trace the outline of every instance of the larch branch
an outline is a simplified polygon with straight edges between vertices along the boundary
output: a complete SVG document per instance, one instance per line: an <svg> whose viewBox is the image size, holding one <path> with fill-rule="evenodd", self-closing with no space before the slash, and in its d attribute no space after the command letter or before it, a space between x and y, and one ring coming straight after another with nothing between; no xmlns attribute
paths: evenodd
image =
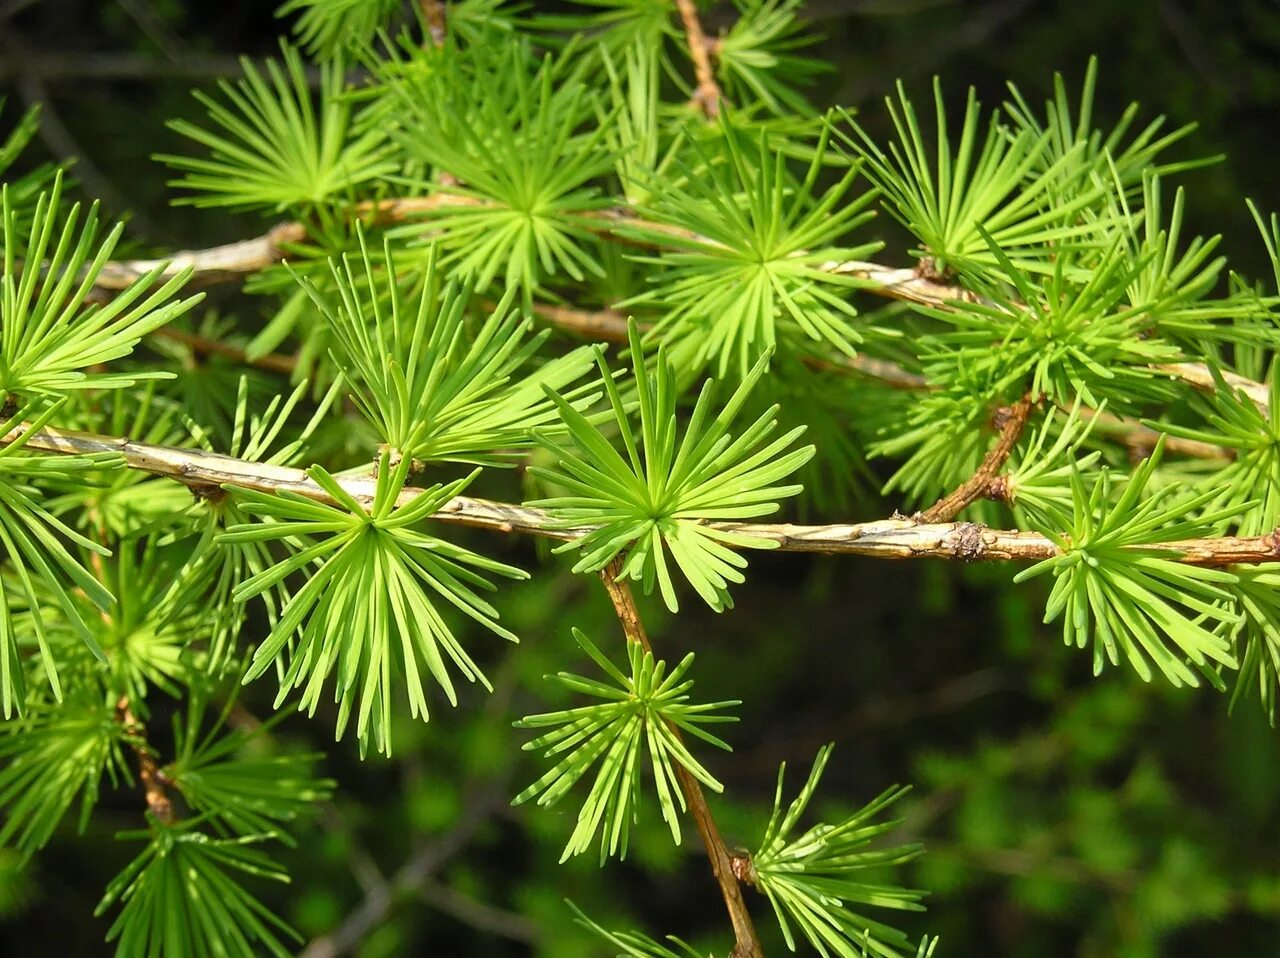
<svg viewBox="0 0 1280 958"><path fill-rule="evenodd" d="M208 355L221 356L239 364L253 366L273 372L290 375L296 370L297 360L293 356L275 353L270 353L259 356L250 357L245 349L212 338L166 326L153 331L150 335L158 339L168 340L185 346L198 355Z"/></svg>
<svg viewBox="0 0 1280 958"><path fill-rule="evenodd" d="M1035 404L1029 392L1011 407L999 410L997 416L1003 420L996 442L971 477L932 506L921 513L919 517L922 522L933 523L950 521L971 503L987 495L998 475L1021 435Z"/></svg>
<svg viewBox="0 0 1280 958"><path fill-rule="evenodd" d="M447 36L447 6L444 0L420 0L420 7L432 44L437 47L443 47Z"/></svg>
<svg viewBox="0 0 1280 958"><path fill-rule="evenodd" d="M710 60L710 48L696 9L695 0L677 0L677 6L682 20L688 48L695 72L696 86L692 102L700 108L708 120L715 120L720 114L723 94L716 80Z"/></svg>
<svg viewBox="0 0 1280 958"><path fill-rule="evenodd" d="M176 817L167 787L168 782L156 761L155 755L145 737L145 726L133 715L128 695L120 696L115 707L116 720L130 739L130 744L138 763L139 781L143 789L147 807L157 820L164 824L171 824Z"/></svg>
<svg viewBox="0 0 1280 958"><path fill-rule="evenodd" d="M864 522L815 525L782 523L708 522L709 528L756 537L783 551L863 556L884 559L930 558L961 561L1038 561L1064 553L1051 538L1034 532L992 529L972 522L925 523L909 518L889 518ZM31 435L26 445L27 450L68 455L117 453L127 468L174 479L201 493L214 493L226 487L240 487L270 494L290 492L327 504L338 504L303 470L251 461L198 450L154 445L128 439L47 427ZM544 509L459 495L446 503L431 517L435 521L505 533L521 533L567 541L582 537L594 527L566 527ZM1218 537L1167 542L1168 558L1192 565L1215 567L1280 561L1280 535L1272 533L1251 537ZM338 480L345 491L365 506L373 503L376 486L373 477L344 477ZM0 437L0 445L8 445L24 435L28 428L21 424ZM396 505L406 505L422 492L409 486L401 492Z"/></svg>
<svg viewBox="0 0 1280 958"><path fill-rule="evenodd" d="M673 770L704 845L706 853L729 914L735 937L735 947L730 958L763 958L763 952L743 897L735 860L724 843L699 781L679 762L673 762ZM600 575L628 641L636 643L649 652L653 651L628 582L620 576L624 559L620 555L601 571ZM667 724L677 741L684 741L680 729L672 723Z"/></svg>
<svg viewBox="0 0 1280 958"><path fill-rule="evenodd" d="M204 285L231 280L261 270L288 258L290 245L300 243L307 237L304 224L285 221L257 238L205 249L180 251L167 258L109 262L101 272L94 288L105 295L124 289L152 269L165 265L165 277L191 267L193 284ZM869 294L928 307L948 308L958 301L974 301L974 293L909 268L897 268L863 260L832 260L815 266L821 271L858 280L858 289ZM444 192L424 196L386 199L355 204L355 214L371 225L389 225L428 215L434 210L455 206L482 206L485 202L468 195ZM537 310L542 317L567 330L608 339L618 335L620 315L606 310L592 313L547 304ZM639 227L685 239L697 237L684 230L641 220L625 210L609 209L582 216L580 221L593 231L623 239L618 232ZM1218 385L1208 367L1199 363L1156 364L1152 368L1203 391L1215 391ZM1264 411L1269 407L1269 390L1266 385L1226 371L1221 375L1229 387L1242 390ZM901 388L917 388L919 377L888 364L878 367ZM875 365L849 362L854 371L872 375Z"/></svg>

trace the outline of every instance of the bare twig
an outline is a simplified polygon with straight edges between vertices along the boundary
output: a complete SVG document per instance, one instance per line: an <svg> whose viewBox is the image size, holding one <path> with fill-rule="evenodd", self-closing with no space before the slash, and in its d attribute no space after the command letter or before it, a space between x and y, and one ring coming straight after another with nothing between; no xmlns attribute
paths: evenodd
<svg viewBox="0 0 1280 958"><path fill-rule="evenodd" d="M76 160L76 174L90 192L101 199L105 205L120 213L129 205L115 185L93 162L70 129L63 121L41 76L26 69L29 53L25 40L10 25L0 30L0 49L5 54L0 59L14 62L17 89L24 106L41 108L41 121L38 128L38 136L58 161ZM134 213L134 223L148 227L147 220Z"/></svg>
<svg viewBox="0 0 1280 958"><path fill-rule="evenodd" d="M710 59L708 42L700 21L694 0L677 0L677 5L682 19L688 47L695 71L696 86L692 102L699 107L709 120L715 120L720 113L723 94L716 80Z"/></svg>
<svg viewBox="0 0 1280 958"><path fill-rule="evenodd" d="M399 870L387 881L371 889L360 904L334 932L313 940L301 954L301 958L334 958L348 953L360 943L369 932L384 920L398 900L410 895L421 893L438 871L452 858L464 849L484 824L499 810L506 805L505 782L475 787L464 800L464 810L458 820L434 842L425 845L413 853Z"/></svg>
<svg viewBox="0 0 1280 958"><path fill-rule="evenodd" d="M523 916L494 906L466 895L455 889L435 879L427 879L419 890L419 894L423 901L440 911L483 933L530 945L536 944L541 936L541 930L535 922Z"/></svg>
<svg viewBox="0 0 1280 958"><path fill-rule="evenodd" d="M1147 426L1131 418L1081 409L1082 417L1094 421L1094 434L1112 434L1124 442L1134 460L1145 458L1163 436L1165 453L1210 460L1231 461L1237 457L1234 449L1202 441L1173 436Z"/></svg>
<svg viewBox="0 0 1280 958"><path fill-rule="evenodd" d="M118 4L134 22L142 33L150 39L170 63L180 62L188 51L185 42L169 27L150 0L115 0Z"/></svg>
<svg viewBox="0 0 1280 958"><path fill-rule="evenodd" d="M735 948L730 958L762 958L763 952L742 894L733 859L723 841L698 780L677 761L672 766L690 812L695 821L730 917L735 937ZM627 581L620 577L623 560L621 555L600 572L601 578L628 640L652 653L652 648ZM670 724L670 730L678 741L682 740L680 729Z"/></svg>
<svg viewBox="0 0 1280 958"><path fill-rule="evenodd" d="M119 292L156 268L163 269L162 278L169 278L189 268L192 272L191 282L197 285L208 285L239 278L278 264L290 255L289 247L303 242L307 236L307 226L294 220L277 224L261 236L209 248L177 251L162 258L107 262L94 283L94 290L104 295ZM353 208L353 215L371 225L384 225L400 222L444 206L477 206L479 202L467 196L440 193L427 196L390 199L358 203Z"/></svg>
<svg viewBox="0 0 1280 958"><path fill-rule="evenodd" d="M38 52L33 50L20 66L11 59L0 59L0 80L6 80L21 73L33 76L52 84L86 81L185 80L206 80L238 76L242 73L244 60L236 57L187 51L175 62L140 53L112 51L64 51ZM303 67L304 75L311 87L317 87L321 79L321 69L313 65ZM346 74L349 82L356 83L368 77L366 71L352 69ZM266 58L248 58L256 66L264 66Z"/></svg>
<svg viewBox="0 0 1280 958"><path fill-rule="evenodd" d="M1003 420L996 443L987 454L978 468L971 477L928 509L924 510L919 517L922 522L948 522L970 504L986 495L1019 438L1035 405L1029 392L1011 407L998 411Z"/></svg>
<svg viewBox="0 0 1280 958"><path fill-rule="evenodd" d="M173 806L166 787L172 784L159 769L154 751L147 740L145 725L132 713L129 695L121 694L115 703L114 717L124 733L137 762L139 777L148 810L162 823L171 824L175 817ZM105 586L106 582L104 564L100 553L90 553L89 561L95 577ZM106 545L105 529L100 525L101 518L96 509L90 517L97 527L97 538ZM112 626L112 614L103 608L99 613L102 621L108 627Z"/></svg>
<svg viewBox="0 0 1280 958"><path fill-rule="evenodd" d="M563 305L535 302L532 307L533 313L561 330L596 340L620 343L627 342L627 316L614 309L585 310ZM837 370L846 373L852 373L876 380L892 388L907 390L924 390L930 387L925 378L903 368L894 362L861 355L851 357L834 354L830 358L805 357L805 363L813 368Z"/></svg>
<svg viewBox="0 0 1280 958"><path fill-rule="evenodd" d="M95 279L94 291L101 295L109 295L125 289L155 269L163 268L162 278L168 278L177 275L188 268L192 271L191 282L196 285L210 285L256 272L278 264L286 255L284 245L300 243L307 235L302 223L287 222L279 224L261 236L209 248L177 251L161 259L140 259L108 262Z"/></svg>

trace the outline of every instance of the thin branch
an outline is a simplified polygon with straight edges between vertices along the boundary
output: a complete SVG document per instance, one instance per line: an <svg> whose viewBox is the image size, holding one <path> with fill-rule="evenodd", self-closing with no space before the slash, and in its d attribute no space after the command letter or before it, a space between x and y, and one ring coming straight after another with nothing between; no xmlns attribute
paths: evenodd
<svg viewBox="0 0 1280 958"><path fill-rule="evenodd" d="M171 824L176 817L167 788L168 781L158 766L154 753L145 737L145 727L132 713L128 695L122 695L115 705L116 721L121 725L129 739L138 764L140 783L143 789L147 806L156 819L165 824Z"/></svg>
<svg viewBox="0 0 1280 958"><path fill-rule="evenodd" d="M58 162L66 162L74 158L76 162L76 175L90 192L101 199L105 205L121 213L130 206L115 185L93 162L56 109L54 100L40 76L25 69L29 54L26 42L18 32L11 27L0 29L0 48L4 54L0 60L9 59L16 65L15 80L20 99L29 108L39 107L42 112L37 134ZM135 213L133 217L135 225L142 225L147 232L152 231L146 218Z"/></svg>
<svg viewBox="0 0 1280 958"><path fill-rule="evenodd" d="M109 262L99 276L94 288L106 294L120 291L157 266L164 266L167 277L190 267L193 283L204 285L233 279L276 264L289 256L288 245L301 243L307 235L304 224L285 221L257 238L200 250L184 250L162 259ZM948 308L958 301L973 301L977 298L968 290L929 277L912 268L896 268L862 260L833 260L816 265L817 270L858 280L858 289L869 294L935 308ZM365 202L356 205L355 212L373 226L402 222L443 207L484 205L483 201L464 195L437 193L432 195ZM546 305L538 308L538 314L570 331L612 339L621 324L620 315L609 311L586 313L565 307ZM640 226L688 239L692 235L683 230L645 222L622 210L603 210L581 218L585 226L601 234L616 235L619 230ZM1216 391L1217 384L1209 367L1198 363L1155 364L1152 368L1206 392ZM1269 387L1233 373L1223 372L1223 379L1230 387L1243 390L1264 412L1268 407ZM855 360L851 365L860 372L870 372L871 365L859 367ZM896 378L900 371L884 370Z"/></svg>
<svg viewBox="0 0 1280 958"><path fill-rule="evenodd" d="M950 521L970 504L988 494L1001 469L1020 437L1035 404L1029 392L1011 407L999 410L996 417L1004 419L997 440L971 477L928 509L924 510L919 517L922 522L933 523Z"/></svg>
<svg viewBox="0 0 1280 958"><path fill-rule="evenodd" d="M494 906L466 895L454 888L434 879L427 879L419 890L419 895L428 905L487 935L495 936L529 945L537 944L541 937L541 930L535 922L521 915Z"/></svg>
<svg viewBox="0 0 1280 958"><path fill-rule="evenodd" d="M563 305L534 302L532 306L533 313L561 330L596 340L619 343L627 343L627 315L613 309L585 310ZM929 383L924 377L909 371L891 361L860 355L852 357L834 354L830 358L805 357L804 363L812 368L836 370L845 373L852 373L876 380L891 388L914 391L929 389Z"/></svg>
<svg viewBox="0 0 1280 958"><path fill-rule="evenodd" d="M1042 853L1024 848L984 848L929 840L928 845L930 854L944 859L949 857L981 869L999 874L1023 877L1051 878L1077 884L1096 886L1108 889L1117 894L1131 894L1143 878L1135 869L1122 868L1111 873L1079 859Z"/></svg>
<svg viewBox="0 0 1280 958"><path fill-rule="evenodd" d="M149 0L115 0L118 4L134 22L142 33L155 45L170 63L180 62L188 52L187 44L173 32Z"/></svg>
<svg viewBox="0 0 1280 958"><path fill-rule="evenodd" d="M735 948L730 958L762 958L763 952L741 892L741 886L735 871L734 860L724 843L698 780L678 761L672 767L703 842L709 861L729 914L735 937ZM628 582L620 577L623 559L620 555L601 571L600 576L628 640L652 653L652 648ZM677 741L683 741L679 728L669 722L669 727Z"/></svg>
<svg viewBox="0 0 1280 958"><path fill-rule="evenodd" d="M175 814L167 789L171 783L159 769L154 752L147 739L145 726L132 712L128 694L120 694L114 709L114 719L120 726L137 761L139 777L148 810L162 823L169 824L174 820ZM101 584L106 585L105 572L101 554L92 552L89 560L95 576ZM105 528L100 525L101 517L95 508L89 518L98 526L97 539L106 545ZM98 612L104 624L110 629L113 620L110 611L103 609Z"/></svg>
<svg viewBox="0 0 1280 958"><path fill-rule="evenodd" d="M441 0L419 0L419 5L433 45L440 48L444 45L447 35L447 4Z"/></svg>
<svg viewBox="0 0 1280 958"><path fill-rule="evenodd" d="M1175 363L1157 365L1152 367L1205 392L1214 392L1218 388L1216 380L1207 366L1197 363ZM1223 381L1233 389L1242 391L1265 413L1269 411L1269 389L1266 384L1257 382L1229 371L1219 371Z"/></svg>
<svg viewBox="0 0 1280 958"><path fill-rule="evenodd" d="M187 50L178 61L172 62L149 55L130 52L75 50L77 51L33 52L20 66L11 59L0 59L0 80L7 80L20 74L27 74L55 84L89 81L121 81L156 80L165 81L218 79L241 75L244 61L238 57L199 53ZM321 79L321 70L312 64L304 67L304 76L311 87L318 87ZM347 72L347 79L354 84L367 78L367 71L352 69ZM266 58L248 58L256 66L265 67Z"/></svg>
<svg viewBox="0 0 1280 958"><path fill-rule="evenodd" d="M1236 450L1207 442L1169 435L1147 426L1131 418L1082 409L1081 416L1094 422L1094 434L1111 434L1125 443L1135 461L1146 457L1163 437L1165 453L1210 460L1233 461L1237 456Z"/></svg>
<svg viewBox="0 0 1280 958"><path fill-rule="evenodd" d="M305 225L295 222L286 222L277 225L261 236L209 248L177 251L161 259L141 259L107 262L95 280L94 291L100 295L110 295L126 289L141 278L157 268L163 268L162 278L174 276L187 269L192 271L191 282L195 285L211 285L263 270L280 263L287 256L284 246L302 242L306 236Z"/></svg>
<svg viewBox="0 0 1280 958"><path fill-rule="evenodd" d="M288 375L292 374L297 368L297 360L293 356L275 353L270 353L250 358L245 349L211 338L170 327L162 327L149 334L155 338L168 340L185 346L197 354L222 356L234 362Z"/></svg>
<svg viewBox="0 0 1280 958"><path fill-rule="evenodd" d="M720 114L723 94L716 80L710 60L709 45L698 15L694 0L676 0L683 24L689 51L695 71L696 85L692 103L700 108L708 120L715 120Z"/></svg>
<svg viewBox="0 0 1280 958"><path fill-rule="evenodd" d="M448 861L463 850L481 828L507 803L505 781L473 789L464 802L464 811L456 822L436 840L415 851L391 879L374 888L334 932L313 940L301 954L301 958L336 958L353 950L370 931L382 923L398 901L410 895L419 893Z"/></svg>
<svg viewBox="0 0 1280 958"><path fill-rule="evenodd" d="M108 295L126 289L141 277L158 268L163 269L162 278L172 277L189 268L192 272L191 282L196 285L209 285L236 279L280 263L291 256L289 247L302 243L307 237L307 228L302 222L286 221L276 225L261 236L208 248L177 251L161 258L112 261L105 264L94 284L95 292ZM401 222L440 207L472 206L483 205L472 197L438 193L433 195L360 202L353 207L354 215L368 225L384 225Z"/></svg>
<svg viewBox="0 0 1280 958"><path fill-rule="evenodd" d="M1035 532L991 529L972 522L923 523L909 518L890 518L858 523L814 525L723 522L706 522L709 528L764 539L780 550L891 559L931 558L964 561L1037 561L1064 554L1055 541ZM198 450L155 445L126 439L47 427L33 434L25 444L28 450L68 455L116 453L128 468L175 479L204 494L219 493L225 485L274 494L292 492L322 503L338 504L302 470L255 462ZM505 533L520 533L567 541L586 535L594 527L567 527L540 508L458 495L432 515L434 521ZM1169 559L1192 565L1215 567L1280 561L1280 534L1270 533L1260 536L1193 539L1166 543ZM343 477L338 480L345 492L367 507L374 501L376 482L372 477ZM0 437L0 445L8 445L23 436L29 427L18 425ZM404 506L423 492L409 486L400 493L396 506Z"/></svg>

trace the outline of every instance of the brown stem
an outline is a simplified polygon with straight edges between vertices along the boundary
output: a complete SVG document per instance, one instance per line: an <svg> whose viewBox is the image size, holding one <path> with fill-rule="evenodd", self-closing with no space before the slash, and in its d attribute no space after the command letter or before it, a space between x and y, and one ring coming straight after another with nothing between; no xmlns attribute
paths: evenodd
<svg viewBox="0 0 1280 958"><path fill-rule="evenodd" d="M245 349L200 335L186 332L172 327L162 327L152 332L152 336L182 344L198 354L223 356L235 362L291 376L297 366L297 361L293 356L271 353L250 359Z"/></svg>
<svg viewBox="0 0 1280 958"><path fill-rule="evenodd" d="M929 558L964 561L1036 561L1061 555L1063 550L1050 538L1034 532L991 529L972 522L923 523L911 518L889 518L865 522L812 525L715 521L706 523L709 528L759 538L780 550L891 559ZM319 502L338 505L304 470L266 464L198 450L155 445L122 438L47 427L29 436L25 449L62 455L119 454L125 467L178 480L200 494L219 493L225 485L274 494L289 491ZM458 495L432 515L434 521L506 533L521 533L567 541L582 537L595 527L566 527L543 509ZM1216 537L1163 543L1168 559L1192 565L1215 567L1280 561L1280 533L1249 537ZM373 502L377 483L370 477L345 477L337 480L347 494L366 506ZM22 439L29 427L21 424L0 436L0 447ZM406 486L397 499L398 507L413 501L423 490Z"/></svg>
<svg viewBox="0 0 1280 958"><path fill-rule="evenodd" d="M1166 455L1173 454L1202 459L1232 461L1237 457L1236 450L1207 442L1170 435L1149 427L1131 418L1082 409L1081 414L1083 418L1094 421L1094 434L1112 434L1119 438L1128 447L1131 460L1137 461L1148 456L1160 440L1164 440L1163 448Z"/></svg>
<svg viewBox="0 0 1280 958"><path fill-rule="evenodd" d="M440 48L444 45L447 34L447 4L441 0L420 0L420 7L433 45Z"/></svg>
<svg viewBox="0 0 1280 958"><path fill-rule="evenodd" d="M132 712L128 695L123 693L118 699L115 706L115 720L122 727L137 761L140 781L148 808L155 817L164 824L170 824L174 818L174 811L166 789L166 779L156 763L154 754L147 741L145 727ZM102 585L107 585L102 555L90 552L89 560L95 576ZM104 609L99 612L103 621L109 628L112 621L110 613ZM99 525L97 539L106 545L105 530ZM96 513L90 519L96 521L100 518Z"/></svg>
<svg viewBox="0 0 1280 958"><path fill-rule="evenodd" d="M124 289L156 266L166 266L164 275L171 276L190 266L193 272L192 282L204 285L229 280L279 263L287 254L286 246L304 241L307 232L303 224L285 221L260 237L209 249L180 251L165 259L108 262L96 281L95 291L99 296ZM949 308L957 301L974 301L974 295L967 290L921 274L917 269L887 267L879 263L857 260L833 260L815 265L816 270L859 280L858 289L868 294L935 308ZM444 207L486 205L475 197L443 192L426 196L393 198L356 204L354 213L376 226L400 222ZM623 210L610 209L582 215L581 223L595 232L625 240L617 231L643 227L649 232L667 233L677 240L700 239L696 235L674 227L644 221ZM614 318L600 314L585 314L562 307L546 306L539 313L564 328L584 332L597 326L602 330L610 328ZM1209 369L1200 363L1159 364L1152 368L1203 391L1213 392L1218 387ZM1222 374L1229 387L1243 390L1261 409L1268 409L1268 386L1231 373ZM869 371L864 365L858 371Z"/></svg>
<svg viewBox="0 0 1280 958"><path fill-rule="evenodd" d="M169 278L188 268L192 270L191 284L208 285L233 279L277 265L290 255L288 247L303 243L308 236L306 224L294 221L286 221L276 225L261 236L209 248L177 251L163 258L111 261L106 263L95 280L94 293L101 297L125 289L154 269L163 268L162 278ZM442 207L475 206L483 204L472 197L438 192L428 196L403 197L361 202L351 207L354 217L374 226L401 222Z"/></svg>
<svg viewBox="0 0 1280 958"><path fill-rule="evenodd" d="M627 316L613 309L585 310L563 305L535 302L532 306L533 313L559 329L592 339L620 343L627 343ZM829 358L806 357L803 362L812 368L852 373L877 380L892 388L907 390L927 390L929 386L926 379L903 368L894 362L861 355L853 356L833 355Z"/></svg>
<svg viewBox="0 0 1280 958"><path fill-rule="evenodd" d="M710 47L699 18L694 0L676 0L683 23L688 47L695 71L696 87L692 102L701 109L708 120L715 120L720 113L723 94L715 78L709 55Z"/></svg>
<svg viewBox="0 0 1280 958"><path fill-rule="evenodd" d="M155 755L146 740L145 727L132 713L128 695L121 695L115 706L116 718L131 740L131 746L137 760L140 780L148 809L163 824L171 824L176 817L166 786L167 780L156 762Z"/></svg>
<svg viewBox="0 0 1280 958"><path fill-rule="evenodd" d="M920 513L919 518L922 522L933 523L950 521L970 504L986 495L1021 434L1035 405L1029 392L1011 407L999 410L997 416L1003 419L997 441L971 477L928 509Z"/></svg>
<svg viewBox="0 0 1280 958"><path fill-rule="evenodd" d="M735 948L730 958L762 958L763 952L741 892L734 859L724 843L698 780L677 761L673 766L677 780L698 830L729 914L735 937ZM628 641L638 643L645 651L653 652L628 582L620 577L624 557L618 556L601 571L600 576ZM675 725L668 725L678 741L683 741L680 731Z"/></svg>

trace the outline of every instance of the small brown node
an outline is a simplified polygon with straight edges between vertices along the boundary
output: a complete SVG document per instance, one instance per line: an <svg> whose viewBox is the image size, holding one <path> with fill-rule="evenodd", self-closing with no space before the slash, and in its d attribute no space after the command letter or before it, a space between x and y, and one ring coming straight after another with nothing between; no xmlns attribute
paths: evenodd
<svg viewBox="0 0 1280 958"><path fill-rule="evenodd" d="M945 537L945 544L955 557L963 561L973 561L979 558L986 547L982 535L982 527L975 523L969 522L963 522L957 524L955 529Z"/></svg>
<svg viewBox="0 0 1280 958"><path fill-rule="evenodd" d="M735 851L730 853L730 864L733 875L741 883L754 887L757 883L758 877L750 854L744 851Z"/></svg>

